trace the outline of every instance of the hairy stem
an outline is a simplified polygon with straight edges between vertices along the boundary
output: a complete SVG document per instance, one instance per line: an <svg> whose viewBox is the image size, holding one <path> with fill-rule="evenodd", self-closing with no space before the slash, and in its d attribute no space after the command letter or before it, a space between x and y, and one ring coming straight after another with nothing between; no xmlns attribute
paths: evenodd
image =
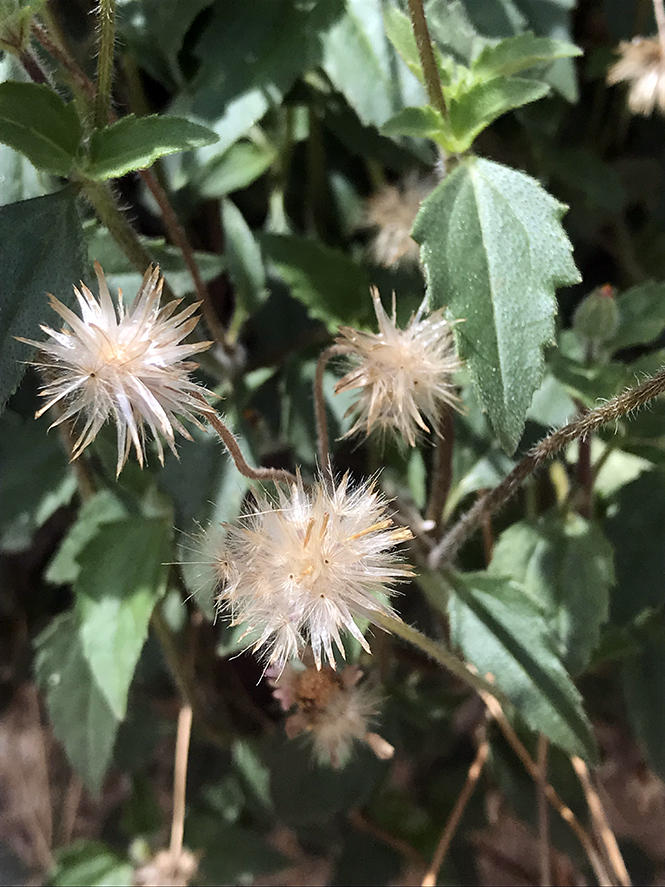
<svg viewBox="0 0 665 887"><path fill-rule="evenodd" d="M35 55L28 45L18 56L19 61L30 78L34 83L41 84L48 84L50 79Z"/></svg>
<svg viewBox="0 0 665 887"><path fill-rule="evenodd" d="M218 434L226 447L240 473L248 479L263 481L271 481L276 484L284 483L289 485L299 482L297 478L287 470L266 468L253 468L246 462L235 437L213 409L208 408L205 413L206 418Z"/></svg>
<svg viewBox="0 0 665 887"><path fill-rule="evenodd" d="M569 443L578 438L584 439L590 434L607 423L613 422L635 410L665 391L665 368L640 385L621 394L601 406L588 412L547 437L534 446L499 485L482 496L432 550L429 556L429 567L434 569L454 558L462 545L480 525L486 513L494 513L506 503L525 480L544 462L553 456Z"/></svg>
<svg viewBox="0 0 665 887"><path fill-rule="evenodd" d="M88 100L93 101L95 97L94 85L61 45L51 38L48 30L34 18L32 24L32 32L41 45L65 70L69 75L73 84L85 95Z"/></svg>
<svg viewBox="0 0 665 887"><path fill-rule="evenodd" d="M174 766L173 807L170 846L171 860L177 860L181 854L183 844L185 809L187 769L192 720L192 707L188 704L184 704L180 710L178 720Z"/></svg>
<svg viewBox="0 0 665 887"><path fill-rule="evenodd" d="M153 261L151 256L140 240L138 235L121 210L111 189L106 183L86 181L82 185L83 191L97 213L101 221L108 229L114 239L137 270L143 274ZM165 286L165 294L173 298L173 294L169 287Z"/></svg>
<svg viewBox="0 0 665 887"><path fill-rule="evenodd" d="M427 92L431 105L445 117L447 116L447 109L441 86L440 78L434 55L432 43L426 19L422 0L409 0L409 10L414 34L424 75Z"/></svg>
<svg viewBox="0 0 665 887"><path fill-rule="evenodd" d="M98 15L99 41L98 45L97 86L94 111L94 124L96 129L100 129L108 125L111 106L115 37L115 0L99 0Z"/></svg>
<svg viewBox="0 0 665 887"><path fill-rule="evenodd" d="M331 465L329 435L323 386L323 379L326 366L331 357L344 351L340 346L332 345L322 352L317 363L314 384L314 399L319 463L322 474L328 474Z"/></svg>

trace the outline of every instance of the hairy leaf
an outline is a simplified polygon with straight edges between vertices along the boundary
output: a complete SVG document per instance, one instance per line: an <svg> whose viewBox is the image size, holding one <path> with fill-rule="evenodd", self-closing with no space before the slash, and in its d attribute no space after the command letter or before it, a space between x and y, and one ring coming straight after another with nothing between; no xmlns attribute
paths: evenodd
<svg viewBox="0 0 665 887"><path fill-rule="evenodd" d="M421 138L435 138L444 128L444 122L440 113L429 106L421 107L407 107L388 120L381 128L382 133L389 136L404 135Z"/></svg>
<svg viewBox="0 0 665 887"><path fill-rule="evenodd" d="M577 282L579 275L572 258L572 248L559 221L566 208L547 193L535 180L520 172L484 159L470 158L461 163L423 203L413 230L413 237L422 245L421 257L426 269L430 304L433 309L447 305L450 318L464 321L455 325L455 335L460 357L466 361L483 405L505 450L511 454L518 444L531 400L543 377L543 348L554 339L555 286Z"/></svg>
<svg viewBox="0 0 665 887"><path fill-rule="evenodd" d="M487 77L509 76L543 62L553 61L557 59L579 56L583 52L576 46L566 42L545 37L537 37L532 33L528 32L516 36L507 38L491 46L484 47L472 64L472 69L475 74Z"/></svg>

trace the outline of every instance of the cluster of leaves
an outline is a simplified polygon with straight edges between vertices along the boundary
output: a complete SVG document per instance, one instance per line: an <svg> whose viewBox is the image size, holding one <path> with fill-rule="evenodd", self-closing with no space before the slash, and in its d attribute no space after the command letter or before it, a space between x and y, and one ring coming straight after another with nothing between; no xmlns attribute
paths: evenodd
<svg viewBox="0 0 665 887"><path fill-rule="evenodd" d="M611 45L596 46L581 2L575 44L568 0L430 0L425 5L443 103L433 107L406 5L396 0L259 0L241 5L212 0L127 0L117 3L116 120L94 128L85 77L95 78L89 19L75 2L59 3L56 15L17 3L23 46L0 57L0 401L0 544L4 560L27 574L7 602L7 625L27 625L32 655L15 654L8 672L16 685L32 674L43 692L54 735L91 795L101 796L109 771L125 771L131 780L107 843L87 840L57 850L53 884L128 883L146 848L158 849L167 822L145 768L174 729L159 703L186 691L195 701L194 741L204 763L192 766L185 841L202 853L200 875L210 883L241 883L288 862L266 840L276 821L293 829L309 854L334 857L333 883L384 883L399 871L400 856L345 816L353 809L428 859L469 765L454 724L462 696L443 672L397 645L376 646L387 697L383 731L413 768L410 786L397 788L386 780L387 767L363 750L340 772L313 767L303 746L285 739L256 662L238 653L240 633L214 621L212 599L201 591L191 540L198 527L236 519L249 488L212 436L196 432L160 470L154 457L144 473L131 463L115 483L112 432L101 432L89 461L99 486L83 503L61 442L35 414L37 381L23 338L40 339L48 291L72 305L72 283L90 280L91 260L99 259L111 284L134 292L142 275L97 200L130 206L140 245L160 264L175 295L194 298L192 276L136 171L153 167L189 235L212 312L228 337L202 363L201 378L225 398L226 415L253 463L315 472L317 447L311 390L317 354L342 325L371 327L370 283L406 317L426 296L430 309L446 308L465 367L459 379L465 411L456 418L446 522L462 514L480 490L497 485L528 447L550 430L662 367L665 309L662 221L642 180L658 174L662 121L625 125L620 102L602 83ZM591 717L616 718L616 686L623 686L628 718L652 769L665 778L662 527L665 522L665 410L660 402L562 454L495 523L492 560L474 538L461 552L458 572L423 571L398 603L405 620L446 641L482 674L490 673L527 746L541 733L553 743L549 779L583 820L586 813L570 781L570 755L598 762ZM381 188L433 175L437 178L412 227L423 264L382 267L368 250L367 198ZM363 477L380 470L383 489L413 513L425 510L435 471L434 447L405 451L372 442L335 446L336 466ZM490 730L492 775L518 814L529 820L536 806L531 786L501 739ZM334 438L347 429L345 398L334 396L335 371L328 369L323 388ZM71 65L24 30L35 13L64 40ZM442 877L465 884L477 881L470 855L451 852ZM629 3L606 3L615 40L626 35ZM25 52L49 74L45 83L28 82ZM566 832L551 837L583 867L585 860ZM469 807L468 826L483 824L480 800Z"/></svg>

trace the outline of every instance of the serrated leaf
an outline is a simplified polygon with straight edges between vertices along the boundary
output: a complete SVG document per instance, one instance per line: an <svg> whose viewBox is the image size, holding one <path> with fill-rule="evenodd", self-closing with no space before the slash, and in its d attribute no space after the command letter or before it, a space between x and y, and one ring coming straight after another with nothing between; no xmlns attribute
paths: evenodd
<svg viewBox="0 0 665 887"><path fill-rule="evenodd" d="M73 584L78 577L80 569L77 559L85 547L94 537L103 524L118 521L126 515L126 508L111 490L101 490L84 502L76 520L67 533L56 554L51 561L45 574L45 580L55 585Z"/></svg>
<svg viewBox="0 0 665 887"><path fill-rule="evenodd" d="M481 675L493 674L498 688L512 703L532 730L543 733L555 744L571 755L577 755L594 762L597 756L591 728L582 707L581 697L553 648L545 613L516 582L482 573L448 574L445 581L449 589L447 608L450 618L451 642L461 650L466 660L473 664ZM441 608L445 592L441 577L431 574L419 580L434 603Z"/></svg>
<svg viewBox="0 0 665 887"><path fill-rule="evenodd" d="M615 336L606 345L611 352L634 345L652 343L665 329L665 284L651 281L631 288L617 296L616 300L619 311L619 325Z"/></svg>
<svg viewBox="0 0 665 887"><path fill-rule="evenodd" d="M443 119L439 112L428 106L421 107L407 107L388 120L381 128L382 134L389 136L404 135L421 138L435 138L445 127Z"/></svg>
<svg viewBox="0 0 665 887"><path fill-rule="evenodd" d="M426 95L418 79L396 54L390 43L385 39L382 0L345 0L344 12L323 37L323 69L334 85L344 96L364 124L380 126L405 105L417 105L426 101Z"/></svg>
<svg viewBox="0 0 665 887"><path fill-rule="evenodd" d="M467 158L424 200L412 233L421 246L421 258L426 270L431 309L447 306L448 317L462 321L453 327L460 357L466 361L482 403L505 450L512 454L519 441L532 398L543 377L543 348L554 339L555 287L580 280L572 256L572 247L559 221L566 208L552 197L531 177L482 158Z"/></svg>
<svg viewBox="0 0 665 887"><path fill-rule="evenodd" d="M103 525L78 556L80 570L74 585L81 625L81 637L84 654L97 683L116 717L122 719L126 713L127 696L137 662L148 633L148 627L153 608L165 592L170 554L171 526L166 520L132 517L121 521Z"/></svg>
<svg viewBox="0 0 665 887"><path fill-rule="evenodd" d="M449 102L449 113L448 122L453 139L454 150L461 153L469 149L478 135L497 118L511 110L538 100L548 94L550 88L548 84L536 80L514 77L497 77L485 83L479 83Z"/></svg>
<svg viewBox="0 0 665 887"><path fill-rule="evenodd" d="M51 724L56 737L62 744L73 768L93 794L99 794L111 757L119 722L98 685L84 654L77 615L71 611L57 617L36 640L37 653L35 663L36 678L41 688L45 691Z"/></svg>
<svg viewBox="0 0 665 887"><path fill-rule="evenodd" d="M513 525L502 533L496 546L490 568L490 574L512 578L544 609L557 651L568 671L577 674L583 671L599 642L600 628L608 618L610 588L614 585L613 549L598 526L577 515L571 514L565 518L547 517L534 524L523 521Z"/></svg>
<svg viewBox="0 0 665 887"><path fill-rule="evenodd" d="M139 118L129 115L108 126L93 133L90 142L89 155L81 165L81 172L87 178L99 181L120 177L131 171L150 167L158 158L215 143L219 136L208 128L179 117L153 115Z"/></svg>
<svg viewBox="0 0 665 887"><path fill-rule="evenodd" d="M82 132L74 103L66 104L48 85L7 81L0 84L0 141L23 154L38 168L59 176L67 176L70 172L80 144Z"/></svg>
<svg viewBox="0 0 665 887"><path fill-rule="evenodd" d="M54 887L129 887L133 882L133 867L129 861L120 857L106 845L97 841L79 840L57 852L55 866L47 882Z"/></svg>
<svg viewBox="0 0 665 887"><path fill-rule="evenodd" d="M566 42L545 37L536 37L531 31L513 37L509 37L491 46L485 46L473 62L471 66L474 73L485 77L508 76L531 67L539 63L552 61L556 59L580 56L583 52L576 46Z"/></svg>
<svg viewBox="0 0 665 887"><path fill-rule="evenodd" d="M15 340L16 335L40 341L43 337L38 324L53 321L55 316L48 306L47 292L52 292L65 304L73 306L74 298L72 284L78 283L84 272L84 252L82 231L73 193L66 189L58 193L21 202L0 208L0 267L2 271L2 285L0 289L0 411L19 383L35 350Z"/></svg>
<svg viewBox="0 0 665 887"><path fill-rule="evenodd" d="M410 19L405 13L391 5L387 5L384 11L384 25L386 35L413 75L423 84L425 82L417 46ZM452 77L452 67L451 60L443 57L438 47L434 45L433 50L441 82L443 86L449 85Z"/></svg>
<svg viewBox="0 0 665 887"><path fill-rule="evenodd" d="M291 287L292 295L307 307L311 316L324 322L332 332L337 332L339 325L353 323L367 314L369 281L364 271L343 253L317 242L291 236L263 235L260 239L266 258L272 262L279 276Z"/></svg>

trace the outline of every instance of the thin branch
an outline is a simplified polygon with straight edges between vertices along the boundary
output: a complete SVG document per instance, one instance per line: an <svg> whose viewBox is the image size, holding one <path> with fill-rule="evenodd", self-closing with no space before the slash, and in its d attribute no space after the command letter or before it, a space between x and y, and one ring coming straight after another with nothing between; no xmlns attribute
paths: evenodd
<svg viewBox="0 0 665 887"><path fill-rule="evenodd" d="M370 834L378 840L399 853L412 863L421 868L425 868L426 862L422 855L404 839L391 834L371 821L361 812L357 810L353 810L349 812L349 820L354 827L363 832Z"/></svg>
<svg viewBox="0 0 665 887"><path fill-rule="evenodd" d="M435 887L441 867L467 804L480 777L489 753L489 741L484 737L478 748L476 756L468 771L466 781L446 824L429 867L422 882L422 887Z"/></svg>
<svg viewBox="0 0 665 887"><path fill-rule="evenodd" d="M314 399L319 463L321 472L325 474L329 473L331 466L329 436L325 400L323 389L323 381L325 368L330 358L343 352L342 346L332 345L321 353L317 362L314 384Z"/></svg>
<svg viewBox="0 0 665 887"><path fill-rule="evenodd" d="M170 847L171 860L178 860L182 851L184 830L187 770L192 721L192 707L186 703L180 710L178 720L174 767L173 808Z"/></svg>
<svg viewBox="0 0 665 887"><path fill-rule="evenodd" d="M549 831L549 819L547 801L542 786L548 782L547 775L548 739L542 732L538 737L537 762L541 775L542 782L537 785L538 835L538 844L540 868L540 879L541 887L547 887L552 883L552 874L550 860Z"/></svg>
<svg viewBox="0 0 665 887"><path fill-rule="evenodd" d="M28 46L18 54L18 59L28 75L33 82L39 84L49 84L49 77L32 51Z"/></svg>
<svg viewBox="0 0 665 887"><path fill-rule="evenodd" d="M439 538L442 518L449 492L452 479L452 461L455 437L454 414L452 408L447 407L440 421L439 434L434 455L434 464L429 498L425 514L426 519L434 522L434 537Z"/></svg>
<svg viewBox="0 0 665 887"><path fill-rule="evenodd" d="M409 10L414 34L423 71L427 92L431 105L441 113L444 118L448 115L447 109L441 86L440 78L434 55L431 37L428 28L422 0L409 0Z"/></svg>
<svg viewBox="0 0 665 887"><path fill-rule="evenodd" d="M578 838L585 851L601 887L612 887L613 883L597 851L592 838L579 821L573 812L560 798L552 785L543 780L541 770L518 737L505 715L497 698L482 690L480 694L490 713L499 726L507 740L523 764L528 773L542 790L549 803L555 808L563 820L567 822Z"/></svg>
<svg viewBox="0 0 665 887"><path fill-rule="evenodd" d="M570 759L582 785L598 836L602 844L619 883L624 887L630 887L631 881L614 834L609 824L600 798L593 784L586 763L580 758L575 756Z"/></svg>
<svg viewBox="0 0 665 887"><path fill-rule="evenodd" d="M206 418L218 434L226 447L240 473L249 479L261 481L271 481L276 484L282 483L290 485L298 482L297 477L287 470L266 468L253 468L246 462L235 437L213 409L209 408L205 413Z"/></svg>
<svg viewBox="0 0 665 887"><path fill-rule="evenodd" d="M633 389L626 391L599 407L588 412L547 437L534 446L499 485L480 498L431 551L429 557L429 567L434 569L454 558L462 545L480 525L486 512L494 513L508 501L524 481L544 462L553 456L569 443L578 438L584 438L607 423L614 422L635 410L665 391L665 368Z"/></svg>
<svg viewBox="0 0 665 887"><path fill-rule="evenodd" d="M100 129L108 125L111 106L115 40L115 0L99 0L98 15L99 38L97 72L97 84L94 113L94 124L96 129Z"/></svg>

